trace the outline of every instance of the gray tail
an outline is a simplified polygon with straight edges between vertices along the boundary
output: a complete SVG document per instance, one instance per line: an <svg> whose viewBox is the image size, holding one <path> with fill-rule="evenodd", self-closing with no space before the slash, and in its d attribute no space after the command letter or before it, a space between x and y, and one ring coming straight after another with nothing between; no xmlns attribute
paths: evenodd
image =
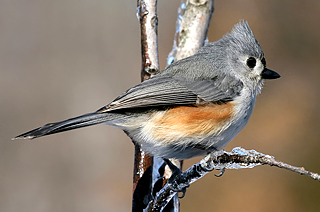
<svg viewBox="0 0 320 212"><path fill-rule="evenodd" d="M90 113L79 116L62 121L54 123L49 123L43 126L38 128L22 134L12 139L32 139L47 135L53 134L61 132L75 129L79 128L93 125L103 123L110 121L115 118L115 114L109 113L101 113L93 112L95 113Z"/></svg>

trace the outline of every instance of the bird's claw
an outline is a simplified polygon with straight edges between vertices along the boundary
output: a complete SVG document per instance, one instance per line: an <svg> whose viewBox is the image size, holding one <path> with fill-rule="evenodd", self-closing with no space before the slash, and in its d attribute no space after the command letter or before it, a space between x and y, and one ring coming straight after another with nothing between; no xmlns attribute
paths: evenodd
<svg viewBox="0 0 320 212"><path fill-rule="evenodd" d="M217 174L213 174L217 177L221 177L224 173L226 169L224 168L223 168L219 170L220 172L220 173L216 175Z"/></svg>
<svg viewBox="0 0 320 212"><path fill-rule="evenodd" d="M178 193L181 192L182 192L182 195L177 197L182 198L185 196L186 192L186 187L187 189L190 185L189 184L185 185L184 186L183 188L179 188L178 183L177 185L177 180L179 179L182 172L182 171L169 160L167 159L163 159L169 167L171 169L172 173L171 177L168 179L167 184L170 189L171 190Z"/></svg>
<svg viewBox="0 0 320 212"><path fill-rule="evenodd" d="M190 185L189 184L184 186L183 188L177 188L177 186L175 186L171 183L169 181L171 178L171 176L167 184L170 189L171 190L175 192L180 193L181 191L182 195L177 197L182 198L185 196L187 189ZM172 176L175 177L171 180L174 181L176 178L176 176Z"/></svg>

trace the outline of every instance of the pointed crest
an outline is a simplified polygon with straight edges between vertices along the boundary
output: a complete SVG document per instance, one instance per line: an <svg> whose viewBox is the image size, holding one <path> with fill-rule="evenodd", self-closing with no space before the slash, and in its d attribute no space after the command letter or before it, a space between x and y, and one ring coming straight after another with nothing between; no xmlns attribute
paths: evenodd
<svg viewBox="0 0 320 212"><path fill-rule="evenodd" d="M243 20L242 20L234 26L231 32L226 34L223 38L224 42L229 46L229 50L233 52L237 52L242 54L255 56L255 57L259 58L263 58L264 56L263 52L250 27L249 26L247 21Z"/></svg>

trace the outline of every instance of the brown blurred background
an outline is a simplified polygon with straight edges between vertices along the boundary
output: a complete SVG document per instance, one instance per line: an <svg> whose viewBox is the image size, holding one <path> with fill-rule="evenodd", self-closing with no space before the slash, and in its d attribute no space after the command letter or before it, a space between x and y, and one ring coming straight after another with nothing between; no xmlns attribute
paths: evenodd
<svg viewBox="0 0 320 212"><path fill-rule="evenodd" d="M0 212L28 211L39 212L61 211L76 212L131 211L133 145L122 131L103 125L86 128L30 141L24 140L9 141L11 137L49 122L57 121L96 110L110 101L127 89L140 81L140 47L139 24L135 15L137 1L65 0L0 0L0 137ZM257 101L253 115L248 125L226 149L231 150L235 145L273 155L279 160L320 173L320 110L320 70L319 66L320 44L320 1L312 0L301 1L297 0L244 0L215 1L215 9L209 32L209 41L216 41L243 17L247 20L264 50L269 68L277 71L283 76L278 80L268 81ZM223 177L217 178L210 174L193 184L188 190L185 198L181 200L182 211L320 211L320 184L312 179L275 167L261 166L248 170L227 170ZM171 49L179 0L171 1L158 1L159 29L159 45L161 68L165 67L166 56ZM186 168L201 158L197 158L184 163Z"/></svg>

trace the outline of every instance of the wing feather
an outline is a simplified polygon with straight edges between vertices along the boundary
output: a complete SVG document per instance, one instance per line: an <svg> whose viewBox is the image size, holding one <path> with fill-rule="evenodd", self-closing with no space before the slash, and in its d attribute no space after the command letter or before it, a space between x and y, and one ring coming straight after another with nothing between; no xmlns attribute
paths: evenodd
<svg viewBox="0 0 320 212"><path fill-rule="evenodd" d="M177 65L168 66L163 72L131 88L104 107L97 111L101 113L120 109L155 106L189 105L198 103L199 98L207 102L223 102L230 101L241 94L243 84L240 80L233 77L228 74L213 70L209 77L202 76L200 69L189 57L184 60L178 61L177 63L181 64L182 69L177 68ZM204 60L201 64L207 66L203 68L215 70L217 69L207 63L203 58L199 57L196 61ZM194 75L189 78L185 76L190 74Z"/></svg>
<svg viewBox="0 0 320 212"><path fill-rule="evenodd" d="M197 95L174 79L169 77L161 77L157 78L152 78L129 89L129 90L106 106L100 109L99 112L103 112L128 108L142 107L153 106L178 105L182 105L195 104L197 99Z"/></svg>

